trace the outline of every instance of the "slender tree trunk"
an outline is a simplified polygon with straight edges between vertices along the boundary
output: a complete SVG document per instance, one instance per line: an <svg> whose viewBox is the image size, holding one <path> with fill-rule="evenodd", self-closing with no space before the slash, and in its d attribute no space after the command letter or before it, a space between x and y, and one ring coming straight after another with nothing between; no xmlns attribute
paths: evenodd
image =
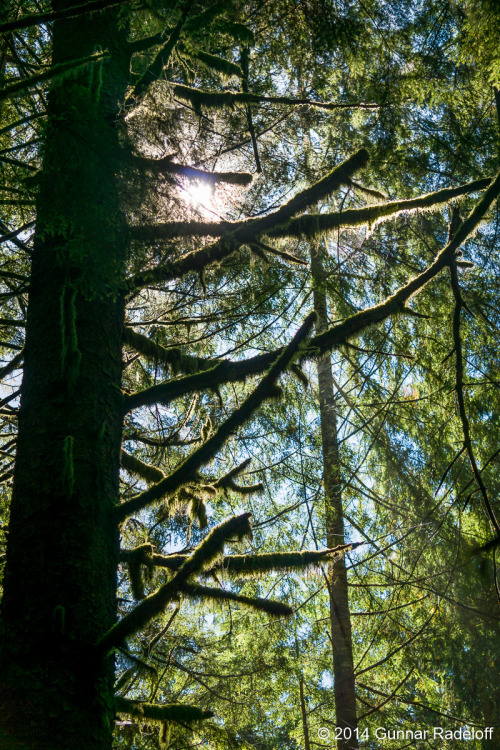
<svg viewBox="0 0 500 750"><path fill-rule="evenodd" d="M344 732L336 747L344 749L358 748L358 743L353 731L357 728L356 702L350 617L345 559L342 555L338 560L330 564L328 574L328 585L330 604L330 622L333 654L336 725ZM325 511L327 546L332 547L344 543L344 533L337 421L330 355L320 357L317 364L320 414L323 454L325 499ZM326 294L324 282L324 272L319 248L311 250L311 265L314 287L314 308L317 315L317 332L322 332L328 328Z"/></svg>
<svg viewBox="0 0 500 750"><path fill-rule="evenodd" d="M307 719L307 708L305 699L304 688L304 683L303 678L304 677L300 676L299 681L299 691L301 710L302 724L303 728L304 744L304 750L310 750L310 746L309 729Z"/></svg>
<svg viewBox="0 0 500 750"><path fill-rule="evenodd" d="M99 70L87 68L54 86L49 99L49 117L39 194L37 227L29 301L16 464L9 531L2 611L3 636L0 657L0 750L106 750L110 748L113 719L113 661L96 659L91 648L116 619L115 595L119 536L109 512L118 501L118 474L122 416L120 388L123 305L117 292L125 258L116 176L119 171L118 112L124 95L128 64L119 51L125 33L116 22L117 10L58 22L54 26L53 64L87 56L103 47L114 52ZM56 10L75 5L74 0L55 3Z"/></svg>

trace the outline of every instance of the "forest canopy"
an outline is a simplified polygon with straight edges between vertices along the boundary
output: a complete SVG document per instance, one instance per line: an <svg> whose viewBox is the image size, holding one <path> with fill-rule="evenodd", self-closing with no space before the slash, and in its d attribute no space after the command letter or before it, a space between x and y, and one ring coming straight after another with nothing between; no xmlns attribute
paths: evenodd
<svg viewBox="0 0 500 750"><path fill-rule="evenodd" d="M499 283L500 103L499 8L493 0L248 0L22 0L9 3L0 21L0 327L0 583L0 750L124 750L376 748L496 748L500 738L499 423Z"/></svg>

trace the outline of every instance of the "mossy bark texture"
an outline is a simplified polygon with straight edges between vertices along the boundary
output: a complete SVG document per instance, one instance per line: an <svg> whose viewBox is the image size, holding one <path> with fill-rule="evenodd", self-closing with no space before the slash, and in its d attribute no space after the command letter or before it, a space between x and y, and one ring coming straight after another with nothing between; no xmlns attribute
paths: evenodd
<svg viewBox="0 0 500 750"><path fill-rule="evenodd" d="M88 56L100 48L113 52L106 61L65 78L52 87L38 202L38 219L30 289L16 465L10 523L2 617L2 645L0 653L0 750L110 750L114 714L112 657L96 658L94 646L116 620L115 598L118 534L112 511L118 500L118 475L122 414L120 389L123 304L117 292L126 259L116 180L119 169L119 109L125 93L127 64L119 49L125 32L117 21L118 9L54 23L53 65ZM55 11L76 5L74 0L54 3Z"/></svg>

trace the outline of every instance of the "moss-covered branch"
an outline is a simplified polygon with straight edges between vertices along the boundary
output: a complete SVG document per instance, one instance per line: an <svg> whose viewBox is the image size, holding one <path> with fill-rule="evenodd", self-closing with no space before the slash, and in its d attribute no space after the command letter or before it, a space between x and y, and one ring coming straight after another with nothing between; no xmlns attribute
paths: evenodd
<svg viewBox="0 0 500 750"><path fill-rule="evenodd" d="M145 722L149 721L156 722L175 722L184 724L199 721L213 717L214 713L211 711L206 711L198 707L182 704L153 704L124 698L119 696L115 698L116 712Z"/></svg>
<svg viewBox="0 0 500 750"><path fill-rule="evenodd" d="M282 104L290 106L309 106L327 110L350 109L378 109L380 105L373 103L357 102L353 103L341 102L320 102L309 99L297 99L292 97L278 96L266 96L248 92L209 92L178 84L173 86L174 96L188 103L197 111L203 109L221 109L225 107L233 108L236 104L261 104L265 103L276 104Z"/></svg>
<svg viewBox="0 0 500 750"><path fill-rule="evenodd" d="M247 186L252 182L253 176L251 173L230 172L210 172L189 166L176 163L172 161L170 157L158 159L152 159L144 157L135 156L132 161L137 167L155 174L173 174L182 176L192 179L198 179L212 185L222 182L235 185L243 186Z"/></svg>
<svg viewBox="0 0 500 750"><path fill-rule="evenodd" d="M131 328L125 327L123 333L124 342L139 352L151 359L157 361L170 368L175 375L179 372L190 373L197 373L202 370L210 369L220 362L225 360L204 358L183 353L179 348L171 348L167 349L156 343L146 336L136 332Z"/></svg>
<svg viewBox="0 0 500 750"><path fill-rule="evenodd" d="M196 599L202 601L209 599L216 601L232 601L265 613L274 617L287 617L293 615L293 609L284 603L259 597L250 597L234 593L228 590L196 584L185 584L181 589L181 593L188 596L191 599Z"/></svg>
<svg viewBox="0 0 500 750"><path fill-rule="evenodd" d="M122 449L121 452L120 462L122 467L127 471L144 479L150 484L160 481L165 478L165 473L153 465L147 464L131 454Z"/></svg>
<svg viewBox="0 0 500 750"><path fill-rule="evenodd" d="M110 56L108 52L96 53L88 57L81 58L58 64L36 75L20 79L15 82L5 86L0 92L0 102L13 96L17 95L38 84L47 80L60 78L75 74L80 71Z"/></svg>
<svg viewBox="0 0 500 750"><path fill-rule="evenodd" d="M206 572L210 575L224 572L232 576L253 578L275 571L300 571L315 570L321 562L325 562L334 559L359 546L362 543L350 543L337 546L331 549L242 555L232 555L223 557L218 563ZM156 567L163 567L173 571L178 570L187 558L187 555L178 554L174 555L164 555L153 553L151 545L142 545L132 550L123 550L120 554L121 561L129 563L133 558L145 565L152 565Z"/></svg>
<svg viewBox="0 0 500 750"><path fill-rule="evenodd" d="M151 84L159 79L168 66L173 51L175 46L179 40L187 17L193 4L193 0L188 0L184 4L180 19L170 34L167 40L162 44L153 61L143 74L140 79L135 85L127 100L139 100Z"/></svg>
<svg viewBox="0 0 500 750"><path fill-rule="evenodd" d="M376 204L357 209L348 209L328 214L308 214L302 217L292 218L287 222L277 221L261 233L273 237L303 236L308 237L345 227L352 227L375 224L385 219L392 218L401 213L430 209L470 193L485 190L491 182L490 178L484 178L452 188L446 188L411 199ZM250 226L252 220L237 222L174 222L130 228L129 233L132 239L155 240L166 240L182 237L222 237ZM274 212L270 217L277 217L278 212ZM346 185L353 181L346 180Z"/></svg>
<svg viewBox="0 0 500 750"><path fill-rule="evenodd" d="M275 383L277 379L298 355L301 348L314 323L315 315L310 313L292 340L280 353L276 360L267 373L238 409L234 411L226 421L221 424L213 435L181 463L179 467L161 481L145 491L118 506L115 512L119 521L166 495L175 491L193 477L200 468L212 459L228 439L260 406L264 401L277 395Z"/></svg>
<svg viewBox="0 0 500 750"><path fill-rule="evenodd" d="M66 9L37 14L26 15L14 20L4 23L0 25L0 35L14 31L63 19L71 18L98 11L118 5L125 4L131 0L91 0L90 2L74 6Z"/></svg>
<svg viewBox="0 0 500 750"><path fill-rule="evenodd" d="M272 237L297 237L302 236L311 237L343 227L353 227L367 225L371 226L385 219L393 217L401 213L406 213L433 208L446 203L454 199L472 192L485 190L491 183L490 178L485 178L452 188L445 188L413 199L403 200L371 205L358 209L348 209L344 211L328 214L311 214L302 217L291 219L289 223L271 230L267 233Z"/></svg>
<svg viewBox="0 0 500 750"><path fill-rule="evenodd" d="M190 576L198 574L211 565L218 557L222 553L225 543L236 537L240 540L251 533L250 514L246 513L229 519L215 527L186 559L173 577L155 592L144 599L128 614L112 627L103 637L96 647L99 653L104 654L116 647L120 646L125 639L144 626L157 615L172 601L178 598L181 587L187 583Z"/></svg>
<svg viewBox="0 0 500 750"><path fill-rule="evenodd" d="M269 232L273 228L287 223L294 215L307 209L332 193L351 178L352 174L367 164L369 156L365 149L361 149L313 185L298 193L276 211L265 216L234 224L222 222L212 225L217 228L218 236L224 235L220 241L202 249L188 254L176 261L136 275L129 280L127 291L134 291L150 284L180 278L192 271L199 272L212 263L220 261L226 258L242 245L252 241L261 234ZM172 225L162 225L130 227L128 233L130 238L145 241L169 238ZM195 226L203 227L208 226L201 222ZM180 223L174 227L182 227Z"/></svg>

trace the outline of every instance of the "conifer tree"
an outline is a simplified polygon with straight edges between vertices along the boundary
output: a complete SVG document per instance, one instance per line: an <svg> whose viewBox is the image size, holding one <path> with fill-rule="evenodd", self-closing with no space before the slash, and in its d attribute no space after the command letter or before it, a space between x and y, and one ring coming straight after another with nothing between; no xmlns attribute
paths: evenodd
<svg viewBox="0 0 500 750"><path fill-rule="evenodd" d="M115 660L123 658L143 670L151 667L126 646L180 600L238 605L282 619L293 614L289 603L243 592L205 580L282 570L301 571L344 554L349 544L311 551L225 554L225 547L251 537L249 498L263 487L244 476L250 469L249 458L236 450L223 471L221 459L243 428L282 393L279 383L289 371L304 380L300 367L350 343L391 319L420 317L413 300L449 273L454 302L455 387L465 447L494 536L500 534L494 504L476 456L465 397L461 318L466 305L459 286L460 250L487 217L500 192L500 179L486 159L480 175L468 173L394 201L378 196L375 204L324 211L332 197L360 187L366 166L384 161L355 137L336 152L324 172L284 197L272 157L280 147L264 138L301 106L334 117L372 113L383 119L386 103L376 86L352 91L344 87L336 98L295 91L283 60L296 43L299 50L322 41L319 3L305 25L295 27L288 2L276 4L272 29L261 3L157 2L140 7L121 1L80 3L60 0L51 7L28 3L20 17L15 8L0 28L5 79L1 99L5 144L0 155L7 174L1 242L7 248L1 271L5 361L2 378L22 371L22 385L6 395L1 404L6 456L15 431L16 466L7 465L5 481L13 480L3 586L0 664L0 746L15 750L110 749L115 715L159 727L158 741L166 747L212 716L212 708L181 701L139 701L114 692ZM470 201L435 254L337 323L320 322L313 336L316 315L306 305L290 326L281 307L279 341L264 346L257 325L245 339L246 324L222 297L228 288L245 311L250 309L257 277L259 304L271 312L281 283L274 269L305 266L290 244L298 237L309 243L335 232L369 226L420 210L442 210L459 197ZM164 530L184 513L200 527L196 542L174 556L155 543L152 528ZM335 44L349 47L360 27L356 12L327 14ZM234 197L235 208L222 217L196 197L196 181ZM224 494L244 507L212 524L209 513ZM116 569L127 573L134 602L126 598L117 602ZM269 164L271 192L263 200L258 180ZM243 219L233 190L248 195ZM210 333L197 339L200 318ZM250 148L241 160L230 157L244 146ZM254 82L253 65L265 73ZM319 77L320 52L313 69ZM266 24L270 39L258 32Z"/></svg>

